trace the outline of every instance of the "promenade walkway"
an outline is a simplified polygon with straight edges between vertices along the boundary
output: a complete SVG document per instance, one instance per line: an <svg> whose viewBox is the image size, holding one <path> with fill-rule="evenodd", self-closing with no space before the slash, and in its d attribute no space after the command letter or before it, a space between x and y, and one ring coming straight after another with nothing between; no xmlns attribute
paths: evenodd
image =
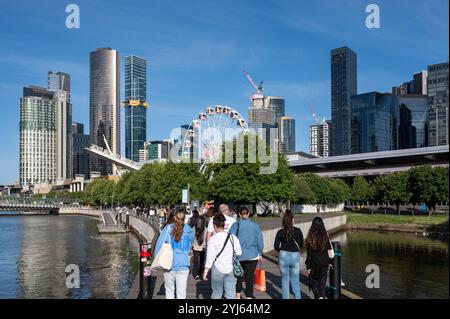
<svg viewBox="0 0 450 319"><path fill-rule="evenodd" d="M281 299L282 297L281 275L277 264L270 260L263 258L263 261L258 266L266 270L266 292L261 292L255 289L254 292L256 299ZM186 299L211 299L211 284L209 279L208 282L194 280L192 275L189 274ZM153 299L165 299L165 294L163 272L161 271L153 271L151 275L151 281L152 283L150 288ZM303 299L310 299L314 296L307 286L306 278L302 274L301 279L301 290ZM243 292L242 297L246 296ZM291 298L294 298L292 294Z"/></svg>

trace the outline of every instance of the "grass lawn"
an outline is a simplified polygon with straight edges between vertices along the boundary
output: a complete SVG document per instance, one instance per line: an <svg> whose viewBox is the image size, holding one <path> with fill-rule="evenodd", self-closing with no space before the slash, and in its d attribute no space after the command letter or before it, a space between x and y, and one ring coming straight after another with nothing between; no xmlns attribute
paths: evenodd
<svg viewBox="0 0 450 319"><path fill-rule="evenodd" d="M350 212L347 215L347 223L355 225L370 224L386 224L399 225L403 224L412 225L423 226L444 225L444 224L448 225L450 217L442 214L429 216L427 215L415 216L411 216L375 214L366 214Z"/></svg>

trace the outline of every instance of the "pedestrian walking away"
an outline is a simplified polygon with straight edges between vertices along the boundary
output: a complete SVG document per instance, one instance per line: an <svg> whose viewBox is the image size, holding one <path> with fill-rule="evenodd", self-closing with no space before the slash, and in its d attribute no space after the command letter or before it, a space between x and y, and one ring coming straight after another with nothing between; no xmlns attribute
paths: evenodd
<svg viewBox="0 0 450 319"><path fill-rule="evenodd" d="M207 253L204 273L203 274L203 279L207 281L209 272L211 269L211 275L212 299L221 299L223 296L227 299L236 299L236 278L233 271L234 267L233 263L234 255L239 256L243 253L242 252L239 240L236 236L230 233L226 233L224 229L226 220L222 214L218 214L212 218L216 234L210 238L207 247Z"/></svg>
<svg viewBox="0 0 450 319"><path fill-rule="evenodd" d="M334 257L334 251L330 242L329 236L324 225L322 218L316 216L313 220L305 242L307 253L307 257L305 263L309 273L308 283L311 290L313 291L315 299L326 299L326 283L329 269Z"/></svg>
<svg viewBox="0 0 450 319"><path fill-rule="evenodd" d="M242 290L243 282L245 282L245 297L248 299L254 299L254 289L255 271L258 263L262 258L262 252L264 248L264 242L262 233L258 224L257 224L250 219L249 210L245 207L240 210L239 215L240 219L232 225L230 232L238 237L242 251L242 255L238 257L241 265L244 270L244 274L243 278L238 278L236 288L237 293L236 298L240 300Z"/></svg>
<svg viewBox="0 0 450 319"><path fill-rule="evenodd" d="M184 209L178 209L175 213L173 219L173 224L169 224L164 227L158 239L155 249L155 256L157 256L160 249L161 249L163 242L170 243L173 253L172 267L170 271L164 271L164 282L166 299L186 299L187 282L190 268L189 255L194 239L194 233L191 227L184 223L185 217L185 213Z"/></svg>
<svg viewBox="0 0 450 319"><path fill-rule="evenodd" d="M282 228L277 233L275 239L274 248L279 254L279 266L282 277L282 295L283 299L290 299L290 286L296 299L301 299L300 282L299 278L300 276L300 251L303 246L303 235L300 229L293 226L294 219L291 211L287 209L283 216L282 223Z"/></svg>

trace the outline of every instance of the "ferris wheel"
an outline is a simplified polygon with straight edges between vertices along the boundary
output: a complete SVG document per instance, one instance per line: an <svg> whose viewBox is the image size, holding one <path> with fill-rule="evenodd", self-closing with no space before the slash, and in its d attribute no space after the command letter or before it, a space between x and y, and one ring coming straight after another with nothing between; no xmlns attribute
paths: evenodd
<svg viewBox="0 0 450 319"><path fill-rule="evenodd" d="M232 140L241 133L245 132L249 129L247 123L243 118L234 108L227 106L215 105L207 107L205 111L199 113L197 118L194 119L185 134L182 145L182 158L184 161L189 160L195 160L201 163L203 168L205 163L210 163L221 159L222 149L223 143L227 141Z"/></svg>

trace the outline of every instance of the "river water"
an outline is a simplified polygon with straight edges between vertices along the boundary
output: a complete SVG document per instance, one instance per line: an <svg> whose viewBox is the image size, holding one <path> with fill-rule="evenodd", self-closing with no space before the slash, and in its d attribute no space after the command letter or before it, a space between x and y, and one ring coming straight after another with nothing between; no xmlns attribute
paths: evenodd
<svg viewBox="0 0 450 319"><path fill-rule="evenodd" d="M126 298L138 270L138 257L139 242L133 234L123 234L99 235L96 227L97 221L85 216L14 216L10 217L2 216L0 220L0 298ZM80 288L66 288L66 268L68 264L78 265L80 272Z"/></svg>
<svg viewBox="0 0 450 319"><path fill-rule="evenodd" d="M335 235L331 240L339 240L343 247L342 252L343 280L346 285L346 289L364 298L387 298L391 299L432 298L449 298L449 246L448 239L442 240L433 239L413 234L363 231L349 231ZM366 267L371 264L378 265L380 274L380 288L369 289L366 285L366 278L370 274L366 272Z"/></svg>

